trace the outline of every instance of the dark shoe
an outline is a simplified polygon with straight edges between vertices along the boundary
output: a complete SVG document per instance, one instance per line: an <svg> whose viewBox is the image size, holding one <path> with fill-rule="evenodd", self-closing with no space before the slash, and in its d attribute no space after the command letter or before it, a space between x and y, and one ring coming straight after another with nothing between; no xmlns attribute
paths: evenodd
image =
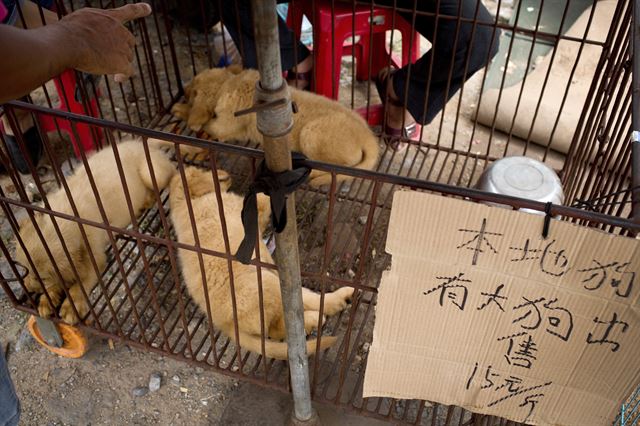
<svg viewBox="0 0 640 426"><path fill-rule="evenodd" d="M26 150L32 164L36 169L43 153L43 146L41 137L36 127L34 126L27 130L23 135ZM14 165L21 174L29 174L30 170L28 162L24 157L20 148L18 140L14 136L6 135L5 133L4 137L6 142L8 154Z"/></svg>
<svg viewBox="0 0 640 426"><path fill-rule="evenodd" d="M385 142L389 147L395 151L402 151L407 147L407 143L403 142L402 139L410 139L417 134L417 126L415 122L409 123L402 128L391 127L384 119L383 134L385 137ZM402 108L404 108L404 104L395 99L391 98L389 91L389 86L394 71L389 68L384 68L378 75L375 80L376 89L384 107L387 102L391 105Z"/></svg>

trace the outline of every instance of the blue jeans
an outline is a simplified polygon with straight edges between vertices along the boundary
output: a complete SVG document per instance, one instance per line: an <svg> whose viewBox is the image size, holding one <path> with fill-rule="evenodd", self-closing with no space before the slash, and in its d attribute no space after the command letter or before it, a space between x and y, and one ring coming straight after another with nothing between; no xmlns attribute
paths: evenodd
<svg viewBox="0 0 640 426"><path fill-rule="evenodd" d="M0 426L17 426L20 416L20 404L15 391L12 380L11 380L4 355L4 351L0 344Z"/></svg>
<svg viewBox="0 0 640 426"><path fill-rule="evenodd" d="M19 18L19 14L16 5L19 1L21 5L24 0L1 0L6 8L8 13L4 20L0 22L2 24L14 25ZM54 0L37 0L33 2L38 4L44 8L49 9L53 6Z"/></svg>

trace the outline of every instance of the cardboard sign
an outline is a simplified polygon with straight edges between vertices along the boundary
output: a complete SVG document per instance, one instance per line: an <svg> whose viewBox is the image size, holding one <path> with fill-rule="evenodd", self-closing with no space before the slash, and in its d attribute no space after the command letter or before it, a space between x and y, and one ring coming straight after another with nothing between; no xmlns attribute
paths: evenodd
<svg viewBox="0 0 640 426"><path fill-rule="evenodd" d="M461 406L475 412L494 415L529 424L579 425L611 425L622 402L640 382L640 262L639 241L552 219L548 238L541 238L544 216L525 213L412 191L395 192L386 248L392 256L392 268L383 277L379 292L373 337L364 382L363 395L426 400Z"/></svg>

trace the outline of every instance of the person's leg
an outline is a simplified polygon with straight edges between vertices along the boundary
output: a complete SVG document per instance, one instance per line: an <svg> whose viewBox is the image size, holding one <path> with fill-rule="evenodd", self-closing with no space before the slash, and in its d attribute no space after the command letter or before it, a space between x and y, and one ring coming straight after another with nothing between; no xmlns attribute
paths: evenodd
<svg viewBox="0 0 640 426"><path fill-rule="evenodd" d="M49 1L21 1L19 3L21 15L16 17L15 26L22 28L27 28L31 29L43 26L43 17L46 24L52 23L58 21L58 17L57 14L47 8L52 6L53 2ZM40 12L42 9L42 17Z"/></svg>
<svg viewBox="0 0 640 426"><path fill-rule="evenodd" d="M443 18L436 21L435 17L418 16L416 20L416 30L432 42L435 46L411 66L410 79L408 65L393 74L393 89L399 100L403 102L408 77L407 106L412 116L419 122L427 125L443 109L445 104L460 88L466 79L487 65L498 50L499 30L487 25L475 25L469 22L458 22L457 18L458 14L467 20L476 18L479 22L492 24L495 20L479 0L439 0L439 14L456 17L455 19ZM418 8L424 11L433 12L438 2L434 0L418 1ZM398 1L400 7L413 8L413 0Z"/></svg>
<svg viewBox="0 0 640 426"><path fill-rule="evenodd" d="M8 18L2 24L14 25L21 28L37 28L49 23L56 22L58 18L57 14L45 8L52 5L52 1L46 0L40 0L36 2L21 0L19 1L11 2ZM27 152L34 166L37 166L43 152L41 136L35 126L32 116L28 111L16 109L14 113L25 142ZM7 144L7 150L19 172L24 174L29 173L29 167L19 147L18 142L10 125L5 114L1 119L6 135L5 140ZM23 101L28 101L28 98L22 98ZM0 170L1 173L6 170Z"/></svg>
<svg viewBox="0 0 640 426"><path fill-rule="evenodd" d="M251 11L250 2L246 0L230 1L232 0L221 0L222 9L220 13L224 24L231 35L243 58L243 63L246 68L258 68L254 35L254 28ZM283 20L278 16L278 24L282 67L283 71L292 69L306 60L310 57L310 52L294 35ZM306 71L303 66L298 66L297 72L302 72Z"/></svg>
<svg viewBox="0 0 640 426"><path fill-rule="evenodd" d="M6 364L6 360L4 356L4 350L1 344L0 347L0 425L9 426L17 426L20 416L20 404L17 396Z"/></svg>

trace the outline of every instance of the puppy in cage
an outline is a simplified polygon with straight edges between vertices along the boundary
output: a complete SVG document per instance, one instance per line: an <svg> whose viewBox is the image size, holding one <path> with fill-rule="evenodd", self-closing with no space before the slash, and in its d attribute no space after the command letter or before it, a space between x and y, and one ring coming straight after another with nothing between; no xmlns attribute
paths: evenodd
<svg viewBox="0 0 640 426"><path fill-rule="evenodd" d="M170 185L170 213L178 241L185 244L194 245L195 241L189 209L185 197L188 193L201 248L222 252L226 251L217 196L221 197L228 235L230 249L235 250L239 246L244 234L241 216L243 197L226 191L231 183L228 175L222 171L217 172L222 192L217 195L211 171L188 166L183 173L188 187L183 187L183 177L179 173L174 176ZM235 328L230 276L226 258L202 254L207 283L203 283L198 254L194 250L179 249L178 254L185 283L191 297L203 312L207 313L207 296L213 324L235 342ZM255 353L262 353L260 296L257 273L254 267L233 261L233 286L235 295L240 346ZM262 290L265 337L265 356L277 359L287 359L287 343L282 341L286 335L278 274L274 270L262 269ZM307 335L318 328L321 295L303 287L304 324ZM335 315L345 308L354 291L352 287L343 287L324 296L324 315ZM258 219L260 233L264 233L269 221L271 211L268 196L258 194ZM274 263L265 244L260 240L261 261ZM323 336L321 340L321 350L330 347L337 339L332 336ZM307 353L312 354L316 351L317 340L307 340Z"/></svg>
<svg viewBox="0 0 640 426"><path fill-rule="evenodd" d="M216 107L221 91L222 86L229 78L242 73L242 68L237 65L230 65L229 67L223 68L213 68L205 70L197 74L191 82L184 87L185 97L188 103L176 103L172 108L172 113L178 118L187 122L188 127L192 130L197 132L201 130L206 123L214 116Z"/></svg>
<svg viewBox="0 0 640 426"><path fill-rule="evenodd" d="M59 308L59 317L68 324L76 324L79 320L72 306L72 302L82 320L89 311L89 302L83 294L89 295L106 267L106 249L110 240L106 230L92 226L82 225L87 242L86 244L79 223L56 217L58 233L50 215L38 212L34 212L35 224L28 215L19 224L19 239L16 243L16 261L28 268L28 274L24 280L27 291L41 294L38 303L39 316L50 317ZM64 186L45 196L52 211L100 223L106 222L113 227L124 228L131 223L132 217L128 207L129 199L135 217L152 205L156 197L152 178L143 143L134 139L116 144L123 178L126 183L126 193L119 171L119 167L112 147L107 147L93 155L87 161L89 171L83 165L65 180L73 202L71 202ZM166 187L175 172L175 167L158 147L158 142L149 141L149 155L158 191ZM95 183L99 199L90 185L89 172ZM65 287L72 300L66 297ZM97 269L93 266L94 259Z"/></svg>
<svg viewBox="0 0 640 426"><path fill-rule="evenodd" d="M306 91L290 88L292 99L297 106L297 111L293 116L293 126L290 136L291 150L300 152L312 160L368 170L372 169L378 164L379 150L378 140L363 118L354 111L333 100ZM235 116L235 112L250 108L253 104L255 85L259 78L259 73L255 70L242 70L238 67L232 66L225 69L217 69L207 70L197 75L185 91L188 102L175 104L172 111L177 117L187 121L190 128L195 131L203 130L214 138L223 141L249 141L262 144L262 136L257 129L255 113ZM331 174L318 170L313 170L310 177L310 184L316 187L331 184ZM348 176L340 175L338 180L348 180Z"/></svg>

